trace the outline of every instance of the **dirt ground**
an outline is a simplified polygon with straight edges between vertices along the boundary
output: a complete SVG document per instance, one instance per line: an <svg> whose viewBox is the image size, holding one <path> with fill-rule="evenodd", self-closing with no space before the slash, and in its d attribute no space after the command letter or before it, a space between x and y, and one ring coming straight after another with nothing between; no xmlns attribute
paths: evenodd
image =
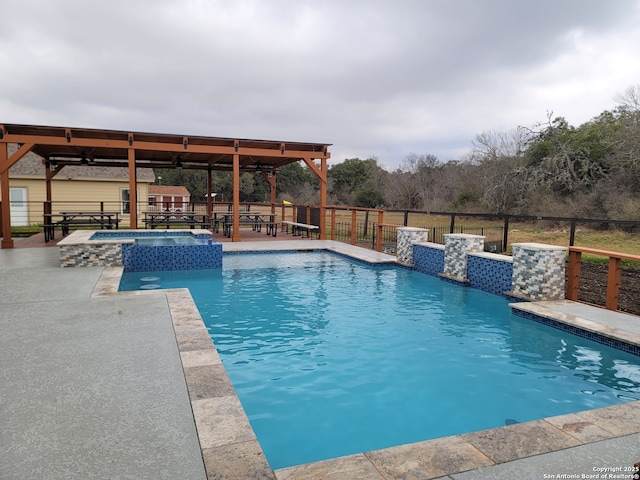
<svg viewBox="0 0 640 480"><path fill-rule="evenodd" d="M608 265L604 264L587 262L582 262L581 267L579 294L579 300L598 305L605 306L607 282ZM624 267L622 270L618 303L619 310L637 315L640 315L640 269Z"/></svg>

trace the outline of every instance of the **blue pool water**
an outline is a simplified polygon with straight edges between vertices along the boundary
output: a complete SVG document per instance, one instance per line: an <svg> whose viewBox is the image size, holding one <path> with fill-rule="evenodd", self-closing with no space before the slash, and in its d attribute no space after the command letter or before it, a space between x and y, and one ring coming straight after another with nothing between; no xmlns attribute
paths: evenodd
<svg viewBox="0 0 640 480"><path fill-rule="evenodd" d="M191 236L164 236L161 237L136 238L134 242L138 245L156 246L169 245L183 245L211 243L212 239L201 239Z"/></svg>
<svg viewBox="0 0 640 480"><path fill-rule="evenodd" d="M201 234L195 235L189 232L168 232L160 230L156 231L124 231L110 230L108 231L99 231L94 233L89 240L93 241L104 240L135 240L135 244L148 245L173 245L196 244L207 243L212 237L208 234Z"/></svg>
<svg viewBox="0 0 640 480"><path fill-rule="evenodd" d="M396 267L371 267L330 253L317 253L225 255L222 270L153 273L154 283L162 288L185 287L189 288L272 468L276 469L292 465L615 404L640 398L640 358L511 314L506 299L474 289L457 286L431 276ZM123 275L121 290L139 289L148 273Z"/></svg>

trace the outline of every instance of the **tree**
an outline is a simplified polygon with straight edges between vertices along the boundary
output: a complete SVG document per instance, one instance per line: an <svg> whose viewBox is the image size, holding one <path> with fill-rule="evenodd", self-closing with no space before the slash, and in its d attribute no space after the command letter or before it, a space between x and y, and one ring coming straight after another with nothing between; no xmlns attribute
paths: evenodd
<svg viewBox="0 0 640 480"><path fill-rule="evenodd" d="M301 162L296 162L281 167L277 175L277 192L281 199L286 199L295 203L306 204L317 203L319 198L319 186L320 180L310 168Z"/></svg>
<svg viewBox="0 0 640 480"><path fill-rule="evenodd" d="M614 98L618 103L619 107L624 110L630 112L636 112L640 111L640 84L628 87L624 92L616 94Z"/></svg>
<svg viewBox="0 0 640 480"><path fill-rule="evenodd" d="M478 178L482 179L483 190L479 195L479 200L490 212L503 213L510 213L519 210L523 205L528 190L527 173L524 162L523 155L527 138L526 132L521 129L516 129L507 132L489 131L476 135L471 156L473 162L477 167Z"/></svg>
<svg viewBox="0 0 640 480"><path fill-rule="evenodd" d="M385 179L384 170L377 164L377 159L373 158L362 160L358 158L347 159L341 163L333 165L328 169L327 176L329 184L329 193L335 198L337 202L348 205L355 204L357 196L362 189L368 189L370 192L378 189L378 195L384 204L383 188Z"/></svg>
<svg viewBox="0 0 640 480"><path fill-rule="evenodd" d="M493 160L507 158L519 158L523 156L523 152L526 146L528 137L527 132L520 128L505 132L491 130L477 134L474 141L472 141L473 149L471 153L471 158L474 163L480 163Z"/></svg>
<svg viewBox="0 0 640 480"><path fill-rule="evenodd" d="M390 190L387 195L391 202L394 208L414 210L425 208L429 205L431 199L436 195L437 183L437 172L440 162L436 156L429 154L421 154L410 153L402 163L399 169L392 174L389 178Z"/></svg>
<svg viewBox="0 0 640 480"><path fill-rule="evenodd" d="M381 189L372 182L367 182L363 187L359 189L355 195L353 204L356 206L368 208L380 208L384 206L385 198Z"/></svg>
<svg viewBox="0 0 640 480"><path fill-rule="evenodd" d="M591 130L587 124L578 129L571 127L563 117L558 117L552 120L549 115L547 124L539 131L530 130L531 140L526 155L532 175L530 177L533 183L549 189L553 192L566 196L576 193L589 191L597 181L606 176L606 167L603 160L608 151L608 146L604 143L607 139L596 134L598 130Z"/></svg>

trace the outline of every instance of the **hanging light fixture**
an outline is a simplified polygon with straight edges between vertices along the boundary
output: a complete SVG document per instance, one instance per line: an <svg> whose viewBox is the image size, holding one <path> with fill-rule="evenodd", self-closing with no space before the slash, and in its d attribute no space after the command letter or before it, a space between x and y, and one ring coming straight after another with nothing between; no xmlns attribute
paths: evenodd
<svg viewBox="0 0 640 480"><path fill-rule="evenodd" d="M183 165L181 161L181 157L179 156L177 156L176 163L175 162L175 167L178 169L182 169L183 167Z"/></svg>
<svg viewBox="0 0 640 480"><path fill-rule="evenodd" d="M82 165L88 165L88 160L86 154L83 152L82 151L80 163Z"/></svg>

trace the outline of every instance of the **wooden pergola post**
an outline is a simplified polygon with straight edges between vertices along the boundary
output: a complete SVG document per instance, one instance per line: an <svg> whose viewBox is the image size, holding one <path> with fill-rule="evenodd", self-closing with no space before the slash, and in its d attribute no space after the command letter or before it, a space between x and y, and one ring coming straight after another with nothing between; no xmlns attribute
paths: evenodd
<svg viewBox="0 0 640 480"><path fill-rule="evenodd" d="M137 179L135 155L135 148L128 148L129 188L129 202L130 224L130 229L136 229L138 224L137 213L138 204L137 193Z"/></svg>
<svg viewBox="0 0 640 480"><path fill-rule="evenodd" d="M320 239L325 240L327 239L326 221L326 213L327 191L327 162L324 156L321 160L321 170L324 175L320 179L320 217L319 221L320 235Z"/></svg>
<svg viewBox="0 0 640 480"><path fill-rule="evenodd" d="M267 179L270 185L270 199L271 207L270 212L271 214L275 214L277 195L277 187L276 189L277 178L275 172L274 172L271 177L268 177Z"/></svg>
<svg viewBox="0 0 640 480"><path fill-rule="evenodd" d="M20 146L17 151L9 157L8 152L8 143L3 146L0 143L0 180L2 219L2 239L1 248L14 248L14 242L12 238L11 225L10 200L9 168L19 161L25 155L30 152L34 145L33 143L25 143ZM5 138L4 127L0 124L0 138Z"/></svg>
<svg viewBox="0 0 640 480"><path fill-rule="evenodd" d="M241 240L239 224L240 188L240 156L238 153L234 153L233 158L233 210L232 214L233 218L233 224L232 241L236 242Z"/></svg>
<svg viewBox="0 0 640 480"><path fill-rule="evenodd" d="M14 243L11 234L10 201L8 162L8 145L0 146L0 180L1 202L2 211L1 214L2 222L0 232L2 235L2 248L14 248Z"/></svg>
<svg viewBox="0 0 640 480"><path fill-rule="evenodd" d="M213 209L212 185L212 170L210 164L207 169L206 187L207 195L207 214L210 218L212 217Z"/></svg>
<svg viewBox="0 0 640 480"><path fill-rule="evenodd" d="M319 221L320 235L320 239L326 239L326 210L327 188L327 161L326 146L325 149L325 156L320 157L320 168L312 161L318 156L307 156L303 158L306 164L316 175L320 181L320 217Z"/></svg>

